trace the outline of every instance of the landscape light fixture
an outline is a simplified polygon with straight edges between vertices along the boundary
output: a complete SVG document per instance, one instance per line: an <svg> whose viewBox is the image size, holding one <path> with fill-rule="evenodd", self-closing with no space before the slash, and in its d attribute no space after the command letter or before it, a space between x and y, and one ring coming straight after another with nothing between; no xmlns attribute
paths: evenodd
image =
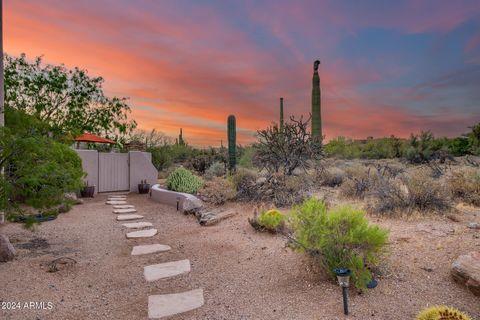
<svg viewBox="0 0 480 320"><path fill-rule="evenodd" d="M349 314L348 307L348 293L349 281L351 274L351 270L344 268L334 268L333 271L337 277L338 282L342 289L343 300L344 314L347 315Z"/></svg>
<svg viewBox="0 0 480 320"><path fill-rule="evenodd" d="M180 211L179 210L180 197L176 197L176 211Z"/></svg>

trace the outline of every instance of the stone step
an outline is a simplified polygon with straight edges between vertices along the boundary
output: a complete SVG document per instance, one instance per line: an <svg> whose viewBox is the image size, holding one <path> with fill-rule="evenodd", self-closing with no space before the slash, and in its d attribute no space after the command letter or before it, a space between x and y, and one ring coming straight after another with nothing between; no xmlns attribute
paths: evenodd
<svg viewBox="0 0 480 320"><path fill-rule="evenodd" d="M128 203L125 201L107 201L106 204L111 205L125 205Z"/></svg>
<svg viewBox="0 0 480 320"><path fill-rule="evenodd" d="M142 219L143 217L143 216L135 214L123 214L125 215L121 215L117 216L116 220L119 221L125 221L129 220Z"/></svg>
<svg viewBox="0 0 480 320"><path fill-rule="evenodd" d="M190 291L179 293L159 295L152 295L148 297L148 315L149 319L156 319L173 315L189 311L203 306L204 302L203 289L196 289Z"/></svg>
<svg viewBox="0 0 480 320"><path fill-rule="evenodd" d="M171 247L167 245L157 244L148 244L150 245L146 245L134 246L132 250L131 255L137 255L150 254L154 253L167 251L171 250Z"/></svg>
<svg viewBox="0 0 480 320"><path fill-rule="evenodd" d="M182 260L176 261L163 263L144 267L144 276L147 282L152 282L164 278L170 277L188 272L189 272L191 268L189 259L184 259L186 260Z"/></svg>
<svg viewBox="0 0 480 320"><path fill-rule="evenodd" d="M116 209L125 209L134 208L134 205L113 205L113 208Z"/></svg>
<svg viewBox="0 0 480 320"><path fill-rule="evenodd" d="M121 225L125 227L127 228L134 229L144 228L147 227L151 227L154 225L150 222L136 222L132 223L126 223Z"/></svg>
<svg viewBox="0 0 480 320"><path fill-rule="evenodd" d="M152 237L158 233L157 229L144 229L146 230L142 230L130 232L126 234L126 237L130 239L137 238L139 238Z"/></svg>
<svg viewBox="0 0 480 320"><path fill-rule="evenodd" d="M120 214L133 213L137 212L137 210L133 208L129 208L127 209L114 209L113 212L115 214Z"/></svg>

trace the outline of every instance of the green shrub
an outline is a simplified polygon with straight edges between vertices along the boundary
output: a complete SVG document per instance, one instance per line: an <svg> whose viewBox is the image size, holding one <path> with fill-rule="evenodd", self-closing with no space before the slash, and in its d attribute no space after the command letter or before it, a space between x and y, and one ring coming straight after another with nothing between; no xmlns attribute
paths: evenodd
<svg viewBox="0 0 480 320"><path fill-rule="evenodd" d="M465 168L461 170L456 170L452 172L452 176L448 180L448 185L451 193L453 197L461 200L465 202L476 206L480 206L480 168Z"/></svg>
<svg viewBox="0 0 480 320"><path fill-rule="evenodd" d="M267 211L263 211L256 219L257 223L262 227L269 231L274 232L275 232L284 225L285 217L279 210L275 209L272 209Z"/></svg>
<svg viewBox="0 0 480 320"><path fill-rule="evenodd" d="M333 269L337 267L344 267L352 270L352 281L357 288L364 289L373 276L368 269L377 265L381 254L388 238L388 231L375 225L370 225L363 211L346 206L341 206L328 211L324 203L314 198L310 198L292 209L291 220L294 232L296 246L299 251L320 257L323 268L334 278Z"/></svg>
<svg viewBox="0 0 480 320"><path fill-rule="evenodd" d="M203 181L198 177L194 175L188 170L184 168L178 168L169 175L166 182L168 189L179 192L190 193L194 194L198 192L198 190L203 186Z"/></svg>
<svg viewBox="0 0 480 320"><path fill-rule="evenodd" d="M205 175L208 177L220 177L224 176L225 172L225 164L217 161L218 162L215 162L206 170Z"/></svg>
<svg viewBox="0 0 480 320"><path fill-rule="evenodd" d="M444 306L433 306L423 310L416 316L416 320L472 320L471 317L455 308Z"/></svg>
<svg viewBox="0 0 480 320"><path fill-rule="evenodd" d="M257 150L253 147L246 147L238 150L241 154L238 164L241 167L248 168L252 168L253 166L253 159Z"/></svg>
<svg viewBox="0 0 480 320"><path fill-rule="evenodd" d="M152 162L156 169L159 171L166 169L173 164L173 159L171 153L170 146L167 145L163 146L154 147L147 150L152 153Z"/></svg>

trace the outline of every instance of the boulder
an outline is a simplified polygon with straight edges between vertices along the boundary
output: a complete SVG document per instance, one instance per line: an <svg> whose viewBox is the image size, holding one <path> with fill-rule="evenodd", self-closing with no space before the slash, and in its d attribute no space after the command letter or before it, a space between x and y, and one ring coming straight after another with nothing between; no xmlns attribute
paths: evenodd
<svg viewBox="0 0 480 320"><path fill-rule="evenodd" d="M228 210L217 209L214 209L210 210L205 210L201 211L196 215L200 225L207 226L214 225L218 223L223 220L227 219L237 214L238 213L237 211L232 209Z"/></svg>
<svg viewBox="0 0 480 320"><path fill-rule="evenodd" d="M182 209L183 213L187 214L191 214L191 213L195 214L196 212L202 208L203 204L201 200L193 196L189 196L191 197L187 197L183 200Z"/></svg>
<svg viewBox="0 0 480 320"><path fill-rule="evenodd" d="M474 251L464 255L460 256L453 262L452 266L451 273L455 281L456 281L467 286L474 295L480 296L480 251Z"/></svg>
<svg viewBox="0 0 480 320"><path fill-rule="evenodd" d="M14 248L7 237L3 235L0 235L0 262L5 262L9 261L13 259L15 255L15 250Z"/></svg>

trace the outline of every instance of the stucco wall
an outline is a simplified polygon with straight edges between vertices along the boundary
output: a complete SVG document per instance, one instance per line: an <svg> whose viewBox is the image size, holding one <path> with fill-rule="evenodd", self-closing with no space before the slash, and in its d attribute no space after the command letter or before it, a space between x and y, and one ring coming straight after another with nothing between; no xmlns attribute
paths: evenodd
<svg viewBox="0 0 480 320"><path fill-rule="evenodd" d="M130 171L130 192L138 192L138 185L141 181L146 179L148 183L152 185L157 183L158 177L158 172L152 163L151 153L138 151L129 151Z"/></svg>
<svg viewBox="0 0 480 320"><path fill-rule="evenodd" d="M98 170L98 152L95 150L88 150L76 149L75 151L77 152L82 160L83 171L87 173L86 178L85 176L84 181L88 181L88 185L96 185L95 192L96 194L98 190L98 177L99 179Z"/></svg>
<svg viewBox="0 0 480 320"><path fill-rule="evenodd" d="M128 182L130 192L138 192L138 185L141 181L146 179L148 183L152 185L157 183L158 173L151 160L151 153L138 151L129 151L128 158L129 167L128 171L122 170L116 173L111 170L108 172L103 172L103 174L114 175L112 174L126 175L126 178L130 181ZM96 194L99 189L99 156L97 150L92 150L74 149L79 155L82 160L82 166L87 175L83 180L88 181L89 185L96 185L95 192ZM109 177L101 176L105 179L114 179L115 177ZM117 177L124 179L123 175L122 177Z"/></svg>

